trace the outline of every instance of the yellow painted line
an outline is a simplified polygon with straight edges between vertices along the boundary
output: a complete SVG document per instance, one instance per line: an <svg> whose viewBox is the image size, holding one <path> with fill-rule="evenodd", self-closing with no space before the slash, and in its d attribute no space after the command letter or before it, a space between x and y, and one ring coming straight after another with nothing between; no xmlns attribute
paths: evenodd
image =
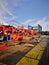
<svg viewBox="0 0 49 65"><path fill-rule="evenodd" d="M39 54L41 52L40 56L43 52L40 51L44 51L44 49L46 45L46 43L41 43L39 44L29 52L25 55L28 57L35 58L36 60L36 58Z"/></svg>
<svg viewBox="0 0 49 65"><path fill-rule="evenodd" d="M24 59L19 60L21 61L16 64L17 65L37 65L39 61L38 60L30 59L29 59L25 57L22 58Z"/></svg>
<svg viewBox="0 0 49 65"><path fill-rule="evenodd" d="M41 51L38 56L38 57L36 58L40 60L42 56L43 52L44 51Z"/></svg>
<svg viewBox="0 0 49 65"><path fill-rule="evenodd" d="M22 58L16 65L38 65L39 61L41 58L45 48L47 43L46 42L42 42L40 43L36 46L29 52L25 55L26 56Z"/></svg>

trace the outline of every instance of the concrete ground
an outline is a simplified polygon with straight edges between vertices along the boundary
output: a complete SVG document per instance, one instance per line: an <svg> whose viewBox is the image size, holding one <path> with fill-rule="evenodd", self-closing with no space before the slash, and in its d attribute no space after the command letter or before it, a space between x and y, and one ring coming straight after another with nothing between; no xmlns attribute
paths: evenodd
<svg viewBox="0 0 49 65"><path fill-rule="evenodd" d="M48 43L49 43L48 39L49 40L48 37L44 37L44 38L42 37L42 40L40 41L40 43L32 43L33 41L31 40L30 43L25 43L25 44L19 44L12 46L8 49L0 51L0 65L48 65L48 61L49 61L49 53L48 53L49 46L48 46L49 44ZM46 64L44 64L44 59L47 59L45 60ZM45 51L46 48L46 51ZM45 58L43 59L43 58ZM32 42L31 42L32 41ZM46 52L47 52L47 53ZM42 59L43 59L43 60Z"/></svg>

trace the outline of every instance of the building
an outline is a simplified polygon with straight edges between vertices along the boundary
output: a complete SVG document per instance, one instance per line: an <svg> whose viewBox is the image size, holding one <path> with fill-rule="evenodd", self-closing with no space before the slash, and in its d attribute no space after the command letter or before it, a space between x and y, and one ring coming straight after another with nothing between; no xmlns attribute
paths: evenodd
<svg viewBox="0 0 49 65"><path fill-rule="evenodd" d="M33 30L33 26L28 25L28 29L30 30Z"/></svg>
<svg viewBox="0 0 49 65"><path fill-rule="evenodd" d="M31 29L36 31L37 32L42 32L42 26L40 26L39 24L36 26L32 26L28 25L28 29Z"/></svg>
<svg viewBox="0 0 49 65"><path fill-rule="evenodd" d="M38 32L42 32L42 25L41 27L38 23L38 26L35 26L32 28Z"/></svg>

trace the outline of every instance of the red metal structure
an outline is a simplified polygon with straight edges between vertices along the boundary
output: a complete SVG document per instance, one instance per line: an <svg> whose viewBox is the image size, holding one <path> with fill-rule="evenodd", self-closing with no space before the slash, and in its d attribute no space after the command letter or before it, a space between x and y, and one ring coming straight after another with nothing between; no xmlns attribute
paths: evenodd
<svg viewBox="0 0 49 65"><path fill-rule="evenodd" d="M4 25L1 25L0 27L0 31L2 31L2 36L7 35L5 36L10 35L12 39L21 38L23 38L27 36L27 37L35 35L35 34L39 36L39 34L34 30L27 29L23 26L21 26L17 28L14 27L9 25L8 26Z"/></svg>
<svg viewBox="0 0 49 65"><path fill-rule="evenodd" d="M38 36L38 37L42 35L39 33L36 32L36 30L26 29L24 26L20 26L20 27L16 28L12 26L9 25L0 25L0 32L1 32L1 34L3 38L10 36L11 39L9 39L10 40L10 42L13 42L16 43L17 42L18 43L18 42L27 42L25 40L23 40L24 38L28 39L29 37L31 37L35 35L35 36ZM0 50L3 50L3 49L10 48L11 47L6 45L7 43L6 41L8 41L6 40L5 42L3 41L3 45L2 44L0 45ZM1 38L1 36L0 37ZM17 40L16 39L17 39ZM1 42L0 43L1 43Z"/></svg>

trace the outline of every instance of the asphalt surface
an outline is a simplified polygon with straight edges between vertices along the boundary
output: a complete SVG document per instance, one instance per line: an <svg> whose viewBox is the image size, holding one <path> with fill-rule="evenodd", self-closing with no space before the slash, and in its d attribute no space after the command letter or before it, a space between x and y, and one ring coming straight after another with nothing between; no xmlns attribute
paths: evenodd
<svg viewBox="0 0 49 65"><path fill-rule="evenodd" d="M30 47L28 46L28 47L24 46L23 45L21 46L21 45L18 45L18 46L13 46L9 50L5 50L0 52L0 65L17 65L17 63L21 61L22 58L24 57L27 57L27 56L24 56L34 48L30 46ZM44 49L43 53L41 57L40 60L37 59L31 60L32 63L33 63L32 61L34 61L35 60L36 63L34 63L34 65L49 65L49 37L46 37L46 36L45 37L42 37L42 40L41 41L44 42L46 40L46 42L47 44L46 44L46 47ZM29 61L30 61L30 59L33 59L32 57L30 58L29 56L28 58L30 58ZM24 64L24 65L27 65L27 64ZM31 65L31 64L28 64L28 65ZM19 63L18 65L20 65ZM35 52L37 54L38 52L37 53ZM37 64L38 61L38 64ZM23 64L20 64L23 65ZM38 44L37 44L38 45ZM36 47L36 46L35 47ZM41 51L42 51L42 50ZM32 51L33 52L33 51ZM37 61L36 61L37 60ZM26 61L27 62L27 61ZM33 64L32 65L33 65Z"/></svg>
<svg viewBox="0 0 49 65"><path fill-rule="evenodd" d="M49 65L49 38L47 38L47 44L42 56L40 61L38 65Z"/></svg>

